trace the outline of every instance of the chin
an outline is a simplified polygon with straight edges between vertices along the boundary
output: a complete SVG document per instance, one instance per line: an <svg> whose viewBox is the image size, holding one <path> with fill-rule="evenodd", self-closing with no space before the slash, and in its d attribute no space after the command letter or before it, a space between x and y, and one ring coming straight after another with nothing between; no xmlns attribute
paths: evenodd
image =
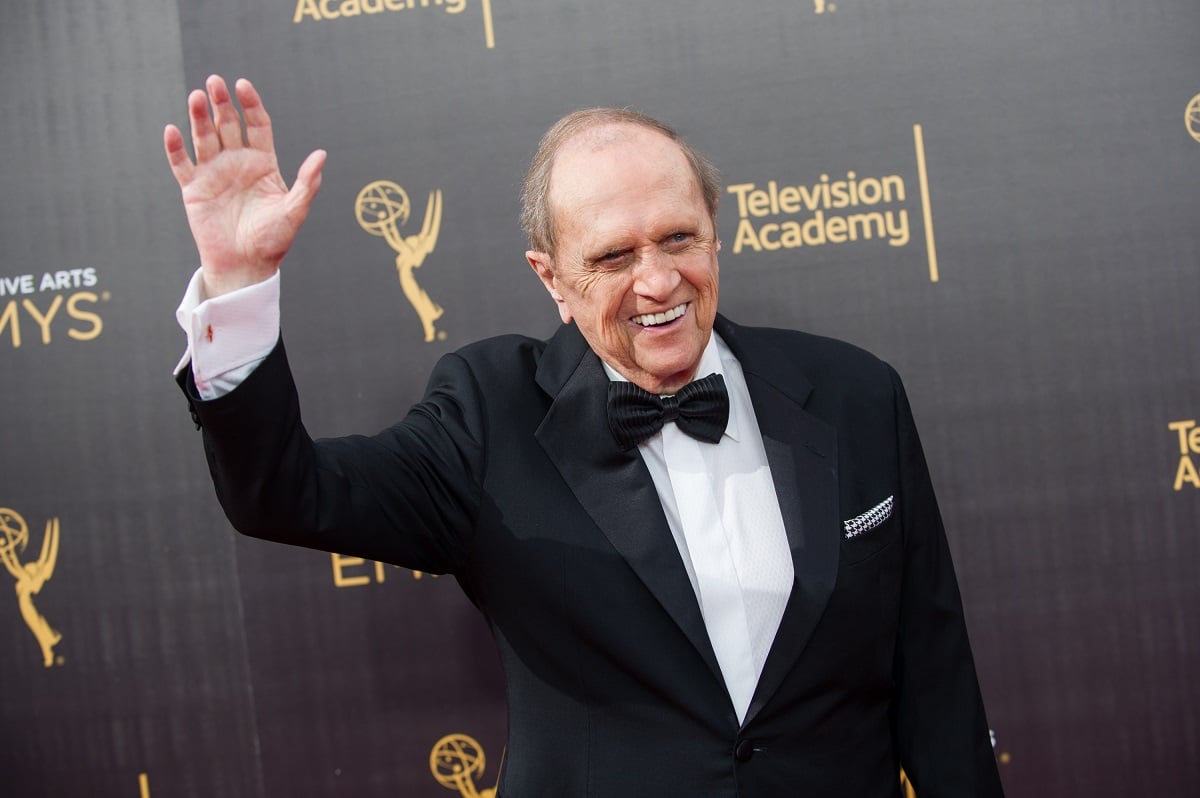
<svg viewBox="0 0 1200 798"><path fill-rule="evenodd" d="M696 376L694 373L698 360L677 366L672 364L655 367L645 367L640 370L666 389L677 390Z"/></svg>

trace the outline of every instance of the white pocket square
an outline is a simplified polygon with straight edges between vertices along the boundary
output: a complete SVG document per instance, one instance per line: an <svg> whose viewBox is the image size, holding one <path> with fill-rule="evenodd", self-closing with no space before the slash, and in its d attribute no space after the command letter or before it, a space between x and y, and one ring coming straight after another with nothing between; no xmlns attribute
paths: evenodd
<svg viewBox="0 0 1200 798"><path fill-rule="evenodd" d="M844 521L844 538L849 539L857 537L877 527L887 520L893 512L894 496L889 497L866 512L849 520Z"/></svg>

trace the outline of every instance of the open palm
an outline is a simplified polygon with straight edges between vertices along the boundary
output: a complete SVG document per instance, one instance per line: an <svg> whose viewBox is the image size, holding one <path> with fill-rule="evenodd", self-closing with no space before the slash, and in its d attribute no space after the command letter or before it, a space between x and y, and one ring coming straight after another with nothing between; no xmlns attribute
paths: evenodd
<svg viewBox="0 0 1200 798"><path fill-rule="evenodd" d="M187 97L195 160L189 158L180 129L170 124L164 132L164 145L170 166L180 186L189 224L199 251L206 292L210 298L260 281L274 274L303 223L320 183L325 154L321 149L310 154L301 166L294 184L289 190L279 170L270 121L257 92L248 80L239 80L234 87L245 117L245 133L224 79L212 75L206 82L206 91L195 90Z"/></svg>

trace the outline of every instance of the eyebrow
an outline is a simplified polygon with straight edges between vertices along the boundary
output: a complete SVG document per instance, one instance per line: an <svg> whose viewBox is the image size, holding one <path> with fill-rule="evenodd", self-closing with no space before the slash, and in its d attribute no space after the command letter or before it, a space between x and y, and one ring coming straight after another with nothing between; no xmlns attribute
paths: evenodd
<svg viewBox="0 0 1200 798"><path fill-rule="evenodd" d="M610 256L622 255L632 251L633 247L627 246L612 246L600 250L594 255L585 255L583 261L585 265L592 265L600 262Z"/></svg>

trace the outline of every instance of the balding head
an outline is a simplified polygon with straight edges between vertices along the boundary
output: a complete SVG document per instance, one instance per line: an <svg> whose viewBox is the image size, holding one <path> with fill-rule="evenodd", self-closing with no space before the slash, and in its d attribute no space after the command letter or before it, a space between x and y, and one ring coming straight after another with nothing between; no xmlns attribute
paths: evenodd
<svg viewBox="0 0 1200 798"><path fill-rule="evenodd" d="M521 222L532 249L554 254L557 241L556 223L550 197L551 176L556 158L565 145L570 143L598 148L622 137L622 128L633 126L657 132L676 144L687 160L699 187L710 216L714 219L719 201L720 183L718 171L707 159L691 146L671 127L651 117L629 109L607 108L593 108L574 112L561 119L543 136L523 183Z"/></svg>

